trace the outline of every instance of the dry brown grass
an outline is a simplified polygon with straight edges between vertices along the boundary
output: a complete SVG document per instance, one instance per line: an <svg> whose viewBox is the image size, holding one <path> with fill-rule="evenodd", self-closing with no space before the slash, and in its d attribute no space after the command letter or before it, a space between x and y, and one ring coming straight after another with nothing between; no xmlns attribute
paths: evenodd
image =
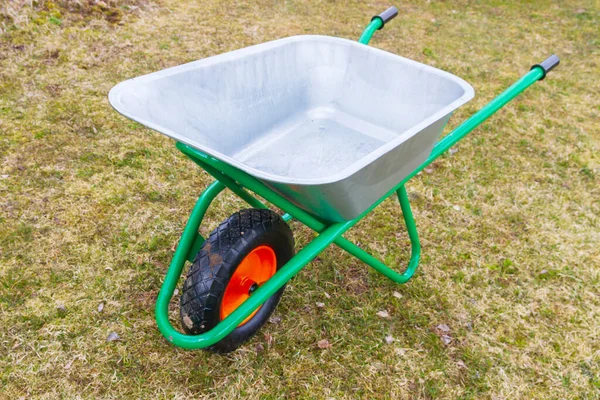
<svg viewBox="0 0 600 400"><path fill-rule="evenodd" d="M280 1L232 2L202 0L38 2L0 2L0 313L0 398L526 398L600 398L600 226L600 53L600 7L595 1L514 3L449 1L400 3L401 15L375 36L372 45L442 68L471 82L477 97L457 113L450 124L455 125L526 71L531 64L554 52L562 56L561 66L459 144L456 154L444 157L408 184L423 245L422 269L412 281L400 288L336 248L330 248L290 283L277 313L283 321L271 324L241 350L227 357L175 349L160 337L153 320L153 304L175 244L197 195L211 180L177 152L171 140L118 116L110 107L105 96L114 84L130 77L280 37L310 32L356 39L371 15L387 7L387 2ZM348 235L390 263L403 266L409 251L397 204L389 199ZM208 214L206 232L243 204L230 195L222 195ZM309 231L293 223L299 247L311 238ZM440 324L448 324L451 341L447 346L440 339ZM320 351L315 343L327 338L333 347ZM106 343L108 333L117 332L122 340ZM386 309L392 317L384 321L375 314ZM272 336L275 343L268 347L263 332ZM386 334L396 338L392 345L384 344ZM259 342L267 349L256 353Z"/></svg>

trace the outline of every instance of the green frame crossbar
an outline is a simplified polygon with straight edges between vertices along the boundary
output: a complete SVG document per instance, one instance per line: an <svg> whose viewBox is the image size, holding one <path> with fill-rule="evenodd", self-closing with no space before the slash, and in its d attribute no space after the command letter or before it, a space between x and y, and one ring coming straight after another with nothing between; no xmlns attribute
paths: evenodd
<svg viewBox="0 0 600 400"><path fill-rule="evenodd" d="M206 348L223 339L330 244L334 243L394 282L401 284L411 279L417 270L421 251L418 233L404 184L502 107L537 81L544 78L548 70L543 63L533 67L529 72L437 143L428 159L358 217L349 221L333 223L321 221L275 192L260 181L243 171L182 143L176 145L179 150L216 179L202 194L193 209L175 252L156 302L156 319L159 330L167 340L177 346L189 349ZM293 218L317 232L317 236L253 293L245 302L208 332L197 335L187 335L176 330L170 322L168 317L169 305L186 261L192 261L204 242L204 238L198 232L208 207L219 193L227 188L255 208L269 208L250 193L254 193L287 213L282 218L287 221ZM344 233L395 192L398 197L411 245L411 257L407 267L402 273L397 272L343 237ZM359 41L366 45L375 31L383 26L384 20L377 15L364 31Z"/></svg>

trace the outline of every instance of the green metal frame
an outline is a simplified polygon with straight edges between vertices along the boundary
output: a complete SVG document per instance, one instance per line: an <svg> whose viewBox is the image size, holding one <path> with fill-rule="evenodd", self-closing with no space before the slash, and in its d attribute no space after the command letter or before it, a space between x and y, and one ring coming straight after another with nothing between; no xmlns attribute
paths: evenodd
<svg viewBox="0 0 600 400"><path fill-rule="evenodd" d="M167 340L177 346L189 349L205 348L214 344L225 337L253 312L329 245L334 243L393 281L400 284L407 282L414 274L418 267L421 249L416 226L405 187L405 183L528 87L545 76L543 67L536 66L511 86L438 142L427 160L362 214L353 220L335 223L321 221L287 200L247 173L184 144L177 143L177 148L216 179L200 196L187 223L168 270L156 302L156 319L159 330ZM198 231L208 207L217 195L227 187L254 208L268 208L251 194L248 190L260 196L270 203L287 212L283 217L286 221L294 218L317 232L317 236L297 254L270 279L254 292L252 296L210 331L197 335L186 335L176 330L169 321L168 310L170 302L186 261L192 261L204 240ZM407 268L401 274L395 271L342 236L349 229L393 193L397 194L410 240L412 252ZM367 45L375 31L381 28L383 21L379 18L374 18L361 35L359 42Z"/></svg>

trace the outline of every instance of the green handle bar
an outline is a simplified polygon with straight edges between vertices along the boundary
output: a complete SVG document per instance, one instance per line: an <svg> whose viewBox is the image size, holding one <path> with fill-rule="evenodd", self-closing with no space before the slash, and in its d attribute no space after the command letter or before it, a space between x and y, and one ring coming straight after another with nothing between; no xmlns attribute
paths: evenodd
<svg viewBox="0 0 600 400"><path fill-rule="evenodd" d="M375 31L382 29L387 22L394 18L398 15L398 9L392 6L380 14L373 17L369 25L365 28L358 42L367 45Z"/></svg>

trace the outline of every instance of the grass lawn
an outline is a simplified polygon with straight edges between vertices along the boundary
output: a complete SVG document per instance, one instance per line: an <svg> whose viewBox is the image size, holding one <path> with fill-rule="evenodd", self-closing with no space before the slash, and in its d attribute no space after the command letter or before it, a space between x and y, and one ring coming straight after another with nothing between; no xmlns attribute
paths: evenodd
<svg viewBox="0 0 600 400"><path fill-rule="evenodd" d="M292 398L599 399L600 395L600 10L599 1L401 1L399 17L377 33L370 45L450 71L473 85L477 97L453 115L452 128L553 52L561 57L561 66L494 116L407 185L423 246L422 266L412 282L397 286L336 247L330 247L290 282L272 321L241 349L227 356L175 348L162 338L154 323L153 305L171 256L195 200L211 179L176 150L172 140L119 116L106 101L109 89L122 80L179 64L282 37L311 33L357 39L372 15L388 7L387 1L261 0L242 2L208 0L0 1L0 398ZM408 262L410 248L397 201L389 199L345 236L399 269ZM204 234L245 204L224 192L208 212ZM292 221L298 250L314 236L309 230ZM178 298L172 302L173 321L178 320ZM327 338L332 347L321 350L316 342ZM379 318L378 311L387 311L389 318ZM115 332L121 340L106 341Z"/></svg>

